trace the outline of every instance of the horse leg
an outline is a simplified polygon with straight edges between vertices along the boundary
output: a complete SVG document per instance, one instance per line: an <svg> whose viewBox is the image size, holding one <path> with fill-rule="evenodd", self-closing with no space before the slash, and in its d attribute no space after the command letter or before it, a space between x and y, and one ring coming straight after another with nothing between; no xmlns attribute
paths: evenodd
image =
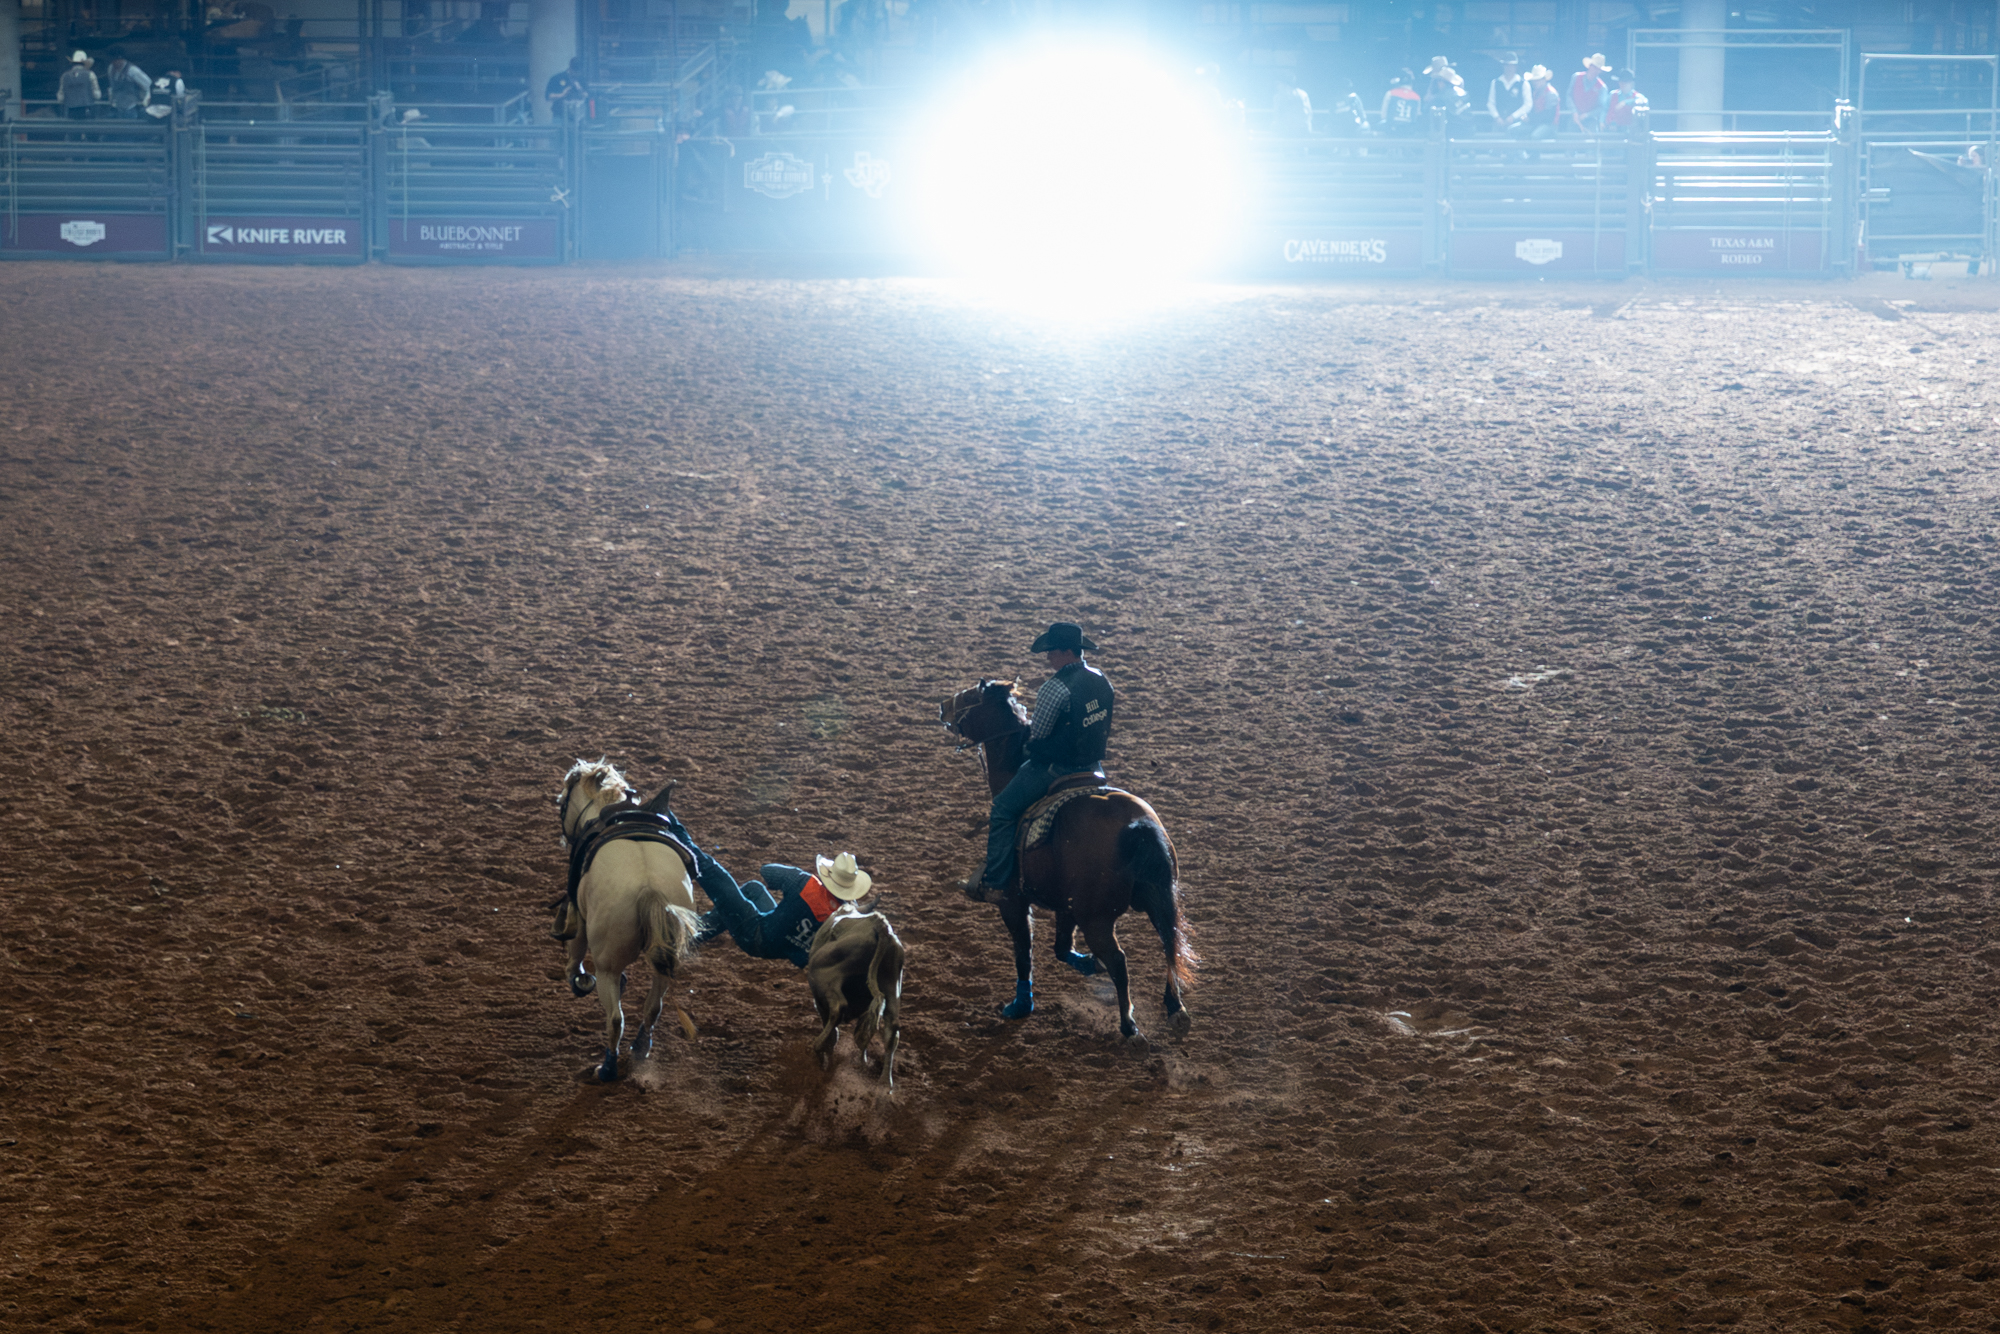
<svg viewBox="0 0 2000 1334"><path fill-rule="evenodd" d="M652 1046L656 1024L663 1010L667 981L667 976L655 970L652 984L640 1026L632 1042L632 1056L635 1063L648 1057Z"/></svg>
<svg viewBox="0 0 2000 1334"><path fill-rule="evenodd" d="M1074 952L1073 945L1076 924L1072 916L1066 911L1058 911L1056 915L1054 948L1055 958L1086 977L1095 975L1101 970L1094 955Z"/></svg>
<svg viewBox="0 0 2000 1334"><path fill-rule="evenodd" d="M615 1082L618 1072L618 1049L623 1036L622 996L625 984L624 974L617 975L616 986L608 987L600 985L598 991L606 1013L605 1058L598 1072L598 1081L606 1083Z"/></svg>
<svg viewBox="0 0 2000 1334"><path fill-rule="evenodd" d="M576 909L572 909L572 918L570 924L574 932L567 945L567 980L573 994L578 997L589 995L596 988L596 978L584 970L584 962L588 952L588 932Z"/></svg>
<svg viewBox="0 0 2000 1334"><path fill-rule="evenodd" d="M1129 995L1126 959L1117 941L1115 919L1092 919L1083 925L1085 936L1097 960L1112 979L1116 990L1121 1036L1127 1039L1138 1038L1139 1032L1132 1011Z"/></svg>
<svg viewBox="0 0 2000 1334"><path fill-rule="evenodd" d="M1026 1018L1034 1012L1032 981L1032 917L1030 905L1024 896L1008 897L998 906L1012 938L1017 980L1014 999L1000 1009L1001 1017L1011 1020Z"/></svg>

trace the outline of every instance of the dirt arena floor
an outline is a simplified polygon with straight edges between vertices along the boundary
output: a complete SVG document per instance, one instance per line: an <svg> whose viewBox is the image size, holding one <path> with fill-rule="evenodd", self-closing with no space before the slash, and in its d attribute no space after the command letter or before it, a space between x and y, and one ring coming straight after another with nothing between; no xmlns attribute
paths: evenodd
<svg viewBox="0 0 2000 1334"><path fill-rule="evenodd" d="M1222 289L1117 329L1053 330L918 280L758 279L692 270L447 271L0 266L0 579L4 579L0 987L0 1329L196 1331L456 1331L1681 1330L2000 1328L2000 1071L1995 1071L2000 287L1979 283ZM553 797L570 762L602 753L675 802L733 868L854 849L911 951L898 1094L887 1100L846 1041L823 1076L803 978L718 941L676 990L695 1022L612 1087L591 1081L601 1014L564 987L544 907L563 885ZM1126 923L1145 1043L1120 1044L1105 984L1045 968L1031 1020L1000 1021L1012 970L998 918L944 888L976 861L984 787L936 721L939 700L983 675L1041 675L1029 642L1052 618L1080 619L1121 694L1110 765L1171 827L1203 968L1184 1039L1160 1019L1161 960L1141 920Z"/></svg>

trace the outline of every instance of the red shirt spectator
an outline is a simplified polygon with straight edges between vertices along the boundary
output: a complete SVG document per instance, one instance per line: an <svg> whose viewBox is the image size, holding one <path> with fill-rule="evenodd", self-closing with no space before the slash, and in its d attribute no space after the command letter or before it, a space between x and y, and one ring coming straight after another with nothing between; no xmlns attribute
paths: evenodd
<svg viewBox="0 0 2000 1334"><path fill-rule="evenodd" d="M1607 127L1628 131L1633 127L1637 107L1645 105L1645 98L1635 90L1635 74L1628 70L1619 70L1614 76L1618 86L1606 96L1605 121Z"/></svg>
<svg viewBox="0 0 2000 1334"><path fill-rule="evenodd" d="M1601 54L1593 54L1584 59L1582 67L1572 78L1569 95L1570 112L1573 123L1581 132L1593 132L1601 127L1606 89L1602 74L1606 66L1606 57Z"/></svg>

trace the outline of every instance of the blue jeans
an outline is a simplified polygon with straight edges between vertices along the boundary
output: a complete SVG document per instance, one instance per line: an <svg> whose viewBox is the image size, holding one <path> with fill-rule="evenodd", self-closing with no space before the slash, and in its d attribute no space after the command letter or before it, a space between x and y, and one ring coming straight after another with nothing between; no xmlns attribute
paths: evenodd
<svg viewBox="0 0 2000 1334"><path fill-rule="evenodd" d="M1016 844L1019 821L1028 808L1046 794L1056 775L1048 765L1027 760L1014 777L992 800L986 859L982 879L986 885L1005 888L1012 883L1018 870Z"/></svg>

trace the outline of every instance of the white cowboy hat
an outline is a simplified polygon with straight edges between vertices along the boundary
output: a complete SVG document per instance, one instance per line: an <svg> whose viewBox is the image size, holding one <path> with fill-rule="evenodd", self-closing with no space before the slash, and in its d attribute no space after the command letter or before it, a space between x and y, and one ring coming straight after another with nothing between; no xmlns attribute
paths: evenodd
<svg viewBox="0 0 2000 1334"><path fill-rule="evenodd" d="M832 860L822 856L816 857L816 875L827 891L842 902L853 902L867 896L872 886L872 877L860 870L853 855L848 852L841 852Z"/></svg>
<svg viewBox="0 0 2000 1334"><path fill-rule="evenodd" d="M70 63L88 63L91 59L85 51L78 50L73 52L70 58Z"/></svg>

